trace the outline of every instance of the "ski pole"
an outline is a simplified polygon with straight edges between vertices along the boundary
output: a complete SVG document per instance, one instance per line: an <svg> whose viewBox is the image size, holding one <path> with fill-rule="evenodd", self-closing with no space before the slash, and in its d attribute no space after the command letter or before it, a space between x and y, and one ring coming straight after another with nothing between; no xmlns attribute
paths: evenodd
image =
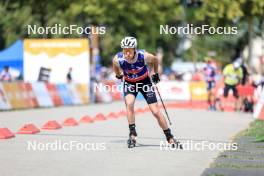
<svg viewBox="0 0 264 176"><path fill-rule="evenodd" d="M155 86L161 101L163 107L166 114L166 116L168 120L170 125L172 125L171 121L166 108L161 96L158 88L156 84Z"/></svg>

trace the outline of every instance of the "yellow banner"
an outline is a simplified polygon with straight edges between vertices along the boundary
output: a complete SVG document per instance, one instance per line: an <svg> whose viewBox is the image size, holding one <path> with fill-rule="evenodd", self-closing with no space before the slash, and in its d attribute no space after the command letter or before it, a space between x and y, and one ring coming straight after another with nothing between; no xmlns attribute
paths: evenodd
<svg viewBox="0 0 264 176"><path fill-rule="evenodd" d="M76 89L80 97L83 104L89 103L89 89L87 84L76 84Z"/></svg>
<svg viewBox="0 0 264 176"><path fill-rule="evenodd" d="M189 86L190 86L191 95L191 99L194 100L203 101L207 100L207 86L205 82L190 82Z"/></svg>
<svg viewBox="0 0 264 176"><path fill-rule="evenodd" d="M54 57L61 53L68 55L75 56L87 51L89 46L88 44L88 40L86 39L25 39L24 42L24 51L33 55L37 55L43 53L47 54L50 57Z"/></svg>

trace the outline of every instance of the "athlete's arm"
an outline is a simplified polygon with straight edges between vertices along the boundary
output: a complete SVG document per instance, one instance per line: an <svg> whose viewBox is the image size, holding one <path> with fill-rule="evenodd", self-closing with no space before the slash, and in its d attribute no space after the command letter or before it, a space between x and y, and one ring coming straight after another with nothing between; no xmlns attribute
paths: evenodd
<svg viewBox="0 0 264 176"><path fill-rule="evenodd" d="M159 64L158 62L158 58L152 54L151 54L147 52L145 52L144 55L145 60L148 65L152 68L154 73L151 77L154 84L158 84L156 83L160 82L160 80L158 72L158 68Z"/></svg>
<svg viewBox="0 0 264 176"><path fill-rule="evenodd" d="M159 64L158 62L158 58L152 54L147 52L145 52L144 55L145 60L148 65L153 69L154 73L154 74L158 73L158 68Z"/></svg>
<svg viewBox="0 0 264 176"><path fill-rule="evenodd" d="M119 63L117 59L117 56L115 56L112 61L113 69L115 73L117 78L121 78L123 76Z"/></svg>

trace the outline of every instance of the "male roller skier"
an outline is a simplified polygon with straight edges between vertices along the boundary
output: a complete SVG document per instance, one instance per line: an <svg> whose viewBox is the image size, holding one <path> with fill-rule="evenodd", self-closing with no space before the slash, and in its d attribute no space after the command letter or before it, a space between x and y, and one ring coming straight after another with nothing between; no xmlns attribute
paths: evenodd
<svg viewBox="0 0 264 176"><path fill-rule="evenodd" d="M157 120L164 133L169 144L174 147L181 147L180 143L176 140L174 138L163 114L161 113L159 109L155 92L152 83L157 84L160 80L158 73L158 61L157 57L143 50L137 49L137 39L133 37L126 37L122 39L121 44L122 52L117 53L113 59L113 69L115 73L117 78L122 80L124 77L124 93L125 101L127 112L127 118L129 126L129 134L128 147L134 147L136 143L136 139L137 135L136 131L134 106L136 97L140 91L147 102L152 113ZM147 65L151 68L154 72L150 79L149 71Z"/></svg>

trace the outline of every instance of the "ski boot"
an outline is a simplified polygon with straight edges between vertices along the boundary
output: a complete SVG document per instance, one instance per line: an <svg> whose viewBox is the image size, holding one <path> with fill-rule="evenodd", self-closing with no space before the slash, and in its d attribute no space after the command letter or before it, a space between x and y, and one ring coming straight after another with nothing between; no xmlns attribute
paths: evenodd
<svg viewBox="0 0 264 176"><path fill-rule="evenodd" d="M129 131L130 129L129 138L127 141L128 148L132 148L136 146L136 140L137 134L135 128L135 124L131 124L130 126L129 124Z"/></svg>

